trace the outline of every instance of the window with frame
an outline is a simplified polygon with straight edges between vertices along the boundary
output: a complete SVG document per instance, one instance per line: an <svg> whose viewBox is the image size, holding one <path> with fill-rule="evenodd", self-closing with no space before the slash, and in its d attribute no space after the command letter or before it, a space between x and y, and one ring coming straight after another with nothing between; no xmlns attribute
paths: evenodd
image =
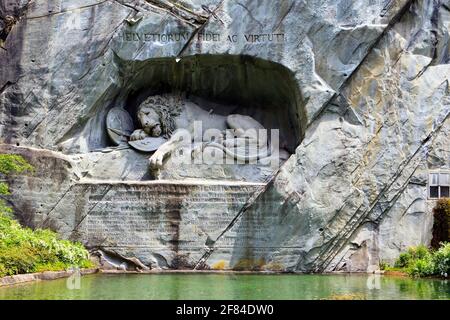
<svg viewBox="0 0 450 320"><path fill-rule="evenodd" d="M429 199L435 199L446 198L450 197L450 172L433 172L429 174Z"/></svg>

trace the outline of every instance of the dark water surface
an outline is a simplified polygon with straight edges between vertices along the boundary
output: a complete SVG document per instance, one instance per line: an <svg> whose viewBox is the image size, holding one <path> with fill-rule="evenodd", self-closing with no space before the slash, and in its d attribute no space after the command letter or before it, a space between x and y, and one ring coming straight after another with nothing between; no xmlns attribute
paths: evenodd
<svg viewBox="0 0 450 320"><path fill-rule="evenodd" d="M195 299L253 299L257 300L272 299L383 299L450 299L450 281L434 279L415 279L399 277L360 275L265 275L257 274L253 275L221 274L120 274L114 275L96 274L82 277L80 283L80 289L69 289L74 287L73 283L65 279L36 282L0 288L0 299L131 299L135 300L180 299L190 300Z"/></svg>

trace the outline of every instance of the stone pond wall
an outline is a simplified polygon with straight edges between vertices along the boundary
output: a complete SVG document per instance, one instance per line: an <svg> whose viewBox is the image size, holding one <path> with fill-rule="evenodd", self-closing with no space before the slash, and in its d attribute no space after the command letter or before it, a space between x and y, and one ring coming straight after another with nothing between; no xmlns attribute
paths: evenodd
<svg viewBox="0 0 450 320"><path fill-rule="evenodd" d="M401 251L412 245L430 244L433 202L427 199L428 170L450 169L449 60L450 1L440 0L354 1L322 0L218 1L185 0L182 7L164 0L76 0L72 1L12 0L0 3L0 152L22 153L37 169L35 175L10 178L13 194L8 200L21 223L34 227L50 227L68 238L82 241L94 250L100 249L115 257L136 258L148 267L175 268L260 269L308 272L341 271L373 271L383 261L392 262ZM269 185L223 181L148 181L146 155L125 150L106 153L98 150L111 146L105 131L105 117L111 107L128 107L141 97L167 90L181 90L197 96L232 104L240 103L280 117L279 124L289 122L289 138L299 146ZM263 188L263 192L245 213L241 210L251 196Z"/></svg>

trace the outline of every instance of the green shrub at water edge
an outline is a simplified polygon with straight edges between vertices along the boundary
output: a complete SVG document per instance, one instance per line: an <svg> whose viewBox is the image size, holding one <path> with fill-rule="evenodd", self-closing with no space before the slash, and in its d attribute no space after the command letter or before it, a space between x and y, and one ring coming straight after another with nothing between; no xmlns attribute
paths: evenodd
<svg viewBox="0 0 450 320"><path fill-rule="evenodd" d="M394 267L396 270L403 271L414 277L440 276L446 278L450 273L450 243L441 243L441 247L437 250L433 251L423 246L413 247L409 248L407 252L401 254L395 263ZM393 269L388 266L383 265L384 269L383 270Z"/></svg>
<svg viewBox="0 0 450 320"><path fill-rule="evenodd" d="M445 277L448 277L450 274L450 243L445 243L434 253L433 257L434 269L435 274Z"/></svg>
<svg viewBox="0 0 450 320"><path fill-rule="evenodd" d="M48 230L33 230L23 227L11 217L12 210L0 199L0 276L43 271L54 271L67 269L73 267L87 268L93 266L89 259L88 251L79 243L75 243L65 240L60 240L55 232ZM0 174L19 173L25 171L32 171L33 169L23 158L17 155L8 155L0 154ZM8 186L4 183L0 183L0 194L9 194Z"/></svg>
<svg viewBox="0 0 450 320"><path fill-rule="evenodd" d="M394 266L397 268L407 268L411 266L415 261L420 260L427 260L431 258L431 254L428 248L422 245L415 247L410 247L406 253L401 253Z"/></svg>
<svg viewBox="0 0 450 320"><path fill-rule="evenodd" d="M43 271L50 270L63 270L72 267L79 267L83 268L92 266L89 257L88 251L80 244L58 239L57 234L48 230L38 230L34 231L28 228L21 227L19 223L4 213L0 213L0 276Z"/></svg>
<svg viewBox="0 0 450 320"><path fill-rule="evenodd" d="M435 275L434 270L434 265L432 259L428 258L424 258L422 259L414 260L406 270L408 274L414 277L425 277Z"/></svg>

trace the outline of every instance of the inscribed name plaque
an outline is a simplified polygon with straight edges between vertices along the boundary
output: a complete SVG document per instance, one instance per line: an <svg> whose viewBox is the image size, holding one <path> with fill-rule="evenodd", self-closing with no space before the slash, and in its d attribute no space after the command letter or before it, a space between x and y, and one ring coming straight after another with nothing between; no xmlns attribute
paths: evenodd
<svg viewBox="0 0 450 320"><path fill-rule="evenodd" d="M78 203L77 212L83 212L79 215L76 230L77 238L92 248L99 247L119 253L124 256L129 252L140 252L136 256L145 263L152 264L157 260L163 259L168 266L173 267L176 263L185 267L194 265L201 257L208 243L215 240L230 224L251 195L262 187L262 184L233 184L227 183L199 184L152 182L128 183L84 183L75 185L73 192L83 196L85 200Z"/></svg>

